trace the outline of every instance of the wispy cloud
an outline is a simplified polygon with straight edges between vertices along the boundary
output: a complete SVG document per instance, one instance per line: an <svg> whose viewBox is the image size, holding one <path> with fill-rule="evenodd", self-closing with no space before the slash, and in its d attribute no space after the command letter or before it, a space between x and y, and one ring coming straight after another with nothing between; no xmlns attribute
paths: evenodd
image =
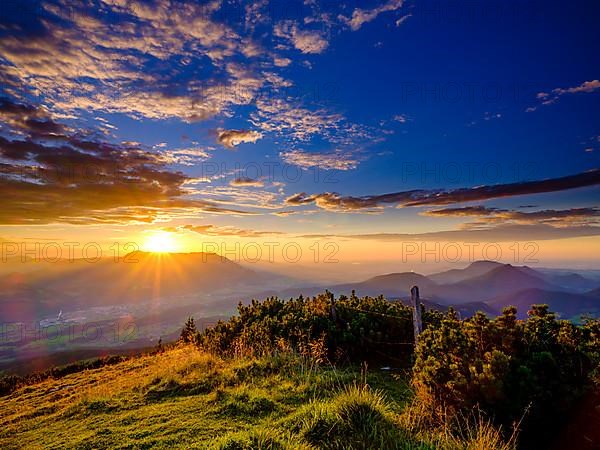
<svg viewBox="0 0 600 450"><path fill-rule="evenodd" d="M445 205L457 203L486 200L496 198L518 196L560 191L583 187L594 186L600 184L600 170L596 169L590 171L564 177L535 181L472 187L448 190L414 190L367 196L343 196L334 192L330 192L308 195L304 193L294 194L286 199L286 203L292 205L299 205L314 204L320 208L335 211L354 211L380 209L387 205L395 205L402 207L436 205Z"/></svg>
<svg viewBox="0 0 600 450"><path fill-rule="evenodd" d="M309 152L298 150L292 150L285 152L281 152L280 157L288 164L292 164L300 167L306 169L317 167L324 170L340 170L344 171L358 168L361 158L357 152L347 152L340 150L327 153Z"/></svg>
<svg viewBox="0 0 600 450"><path fill-rule="evenodd" d="M294 140L305 141L316 135L327 137L333 136L340 128L344 120L343 116L339 114L333 113L323 108L315 110L311 110L297 103L294 103L278 98L272 99L259 99L257 103L257 112L252 115L252 123L266 132L272 132L289 137Z"/></svg>
<svg viewBox="0 0 600 450"><path fill-rule="evenodd" d="M565 88L556 88L549 92L539 92L536 97L540 101L542 105L549 105L557 102L561 96L568 94L587 93L591 93L599 89L600 89L600 80L595 79L595 80L586 81L576 86ZM529 112L535 111L537 106L527 107L526 111Z"/></svg>
<svg viewBox="0 0 600 450"><path fill-rule="evenodd" d="M470 207L448 208L444 209L425 211L422 215L444 217L477 217L478 221L466 224L462 227L471 229L480 228L485 228L491 225L516 223L514 224L546 224L558 227L577 226L588 226L600 224L600 209L586 207L561 210L550 209L527 212L478 206Z"/></svg>
<svg viewBox="0 0 600 450"><path fill-rule="evenodd" d="M381 14L386 12L399 10L403 5L403 0L390 0L379 6L371 9L365 9L355 8L352 13L351 17L345 17L340 15L340 19L346 23L353 31L360 29L364 24L373 21ZM401 22L396 24L400 26ZM406 16L402 20L406 20Z"/></svg>
<svg viewBox="0 0 600 450"><path fill-rule="evenodd" d="M196 233L207 236L231 236L249 238L275 236L284 234L285 233L274 231L261 231L248 229L244 229L228 226L217 226L209 224L207 225L184 225L176 227L169 227L163 228L163 230L173 232L180 232L187 231Z"/></svg>
<svg viewBox="0 0 600 450"><path fill-rule="evenodd" d="M406 123L409 119L407 115L403 114L396 114L398 115L394 115L392 119L393 120L400 123Z"/></svg>
<svg viewBox="0 0 600 450"><path fill-rule="evenodd" d="M329 235L306 235L307 238L327 237L332 238L341 238L389 242L431 241L444 242L500 242L533 241L565 239L579 237L600 236L600 227L596 226L555 227L547 224L529 224L525 225L511 224L499 224L496 226L483 229L465 229L418 233L384 233Z"/></svg>
<svg viewBox="0 0 600 450"><path fill-rule="evenodd" d="M161 149L159 154L161 158L163 158L166 163L171 164L178 164L186 166L196 166L198 163L207 159L211 156L208 151L198 148L183 148L181 149Z"/></svg>

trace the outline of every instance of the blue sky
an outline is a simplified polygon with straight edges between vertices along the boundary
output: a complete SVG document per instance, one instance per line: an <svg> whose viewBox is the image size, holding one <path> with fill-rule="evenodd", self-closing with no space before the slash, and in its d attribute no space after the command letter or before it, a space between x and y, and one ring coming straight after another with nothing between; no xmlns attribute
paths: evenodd
<svg viewBox="0 0 600 450"><path fill-rule="evenodd" d="M598 236L598 167L600 147L600 64L597 57L599 4L591 1L563 2L356 1L352 2L219 2L108 0L77 1L7 2L0 24L1 127L0 131L6 207L0 217L5 236L35 234L44 233L45 227L75 226L79 231L98 225L117 230L167 227L183 234L210 224L213 234L244 236L254 233L322 234L334 224L338 236L387 232L417 234L442 231L492 230L514 226L514 239L543 235L552 227L553 239ZM59 183L39 175L50 167L74 167L72 184ZM484 196L468 190L481 185L491 187ZM91 167L95 176L82 175L81 167ZM540 188L526 182L544 180ZM432 198L444 191L444 202Z"/></svg>

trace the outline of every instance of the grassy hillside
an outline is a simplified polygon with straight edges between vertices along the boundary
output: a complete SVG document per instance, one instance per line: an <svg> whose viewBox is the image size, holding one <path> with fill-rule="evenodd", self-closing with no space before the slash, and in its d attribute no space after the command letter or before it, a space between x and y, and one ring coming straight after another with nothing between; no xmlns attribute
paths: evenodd
<svg viewBox="0 0 600 450"><path fill-rule="evenodd" d="M203 352L193 346L183 346L154 355L137 357L120 363L26 386L0 399L0 448L220 448L227 449L250 448L391 448L417 449L442 448L501 448L499 436L490 426L465 428L461 438L451 436L445 428L421 430L411 402L412 394L405 378L376 371L362 371L350 368L338 371L289 354L258 359L237 359L226 361Z"/></svg>
<svg viewBox="0 0 600 450"><path fill-rule="evenodd" d="M596 420L600 365L600 322L592 319L580 325L557 319L546 305L533 305L526 320L518 320L516 308L506 308L499 317L489 318L481 313L463 320L454 312L423 311L423 330L415 347L411 308L381 297L338 297L325 293L312 298L282 300L271 298L239 307L237 315L199 333L192 318L185 323L178 345L148 355L83 362L30 377L0 379L0 448L149 448L294 449L515 449L549 449L558 442L578 443L574 448L597 448ZM380 370L383 365L394 365L395 370Z"/></svg>

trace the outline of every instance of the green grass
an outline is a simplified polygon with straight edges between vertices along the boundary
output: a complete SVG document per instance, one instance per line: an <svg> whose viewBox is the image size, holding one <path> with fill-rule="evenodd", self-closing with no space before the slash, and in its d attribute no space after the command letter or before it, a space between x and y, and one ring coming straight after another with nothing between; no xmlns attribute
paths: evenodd
<svg viewBox="0 0 600 450"><path fill-rule="evenodd" d="M441 448L501 448L477 444L477 432L466 440L448 436L448 430L426 430L406 421L412 394L406 379L374 371L368 372L364 383L358 370L327 367L315 368L290 355L252 360L225 361L191 347L182 347L151 356L133 358L118 364L82 372L24 387L0 399L0 449L21 448L182 448L261 449L357 449L383 448L416 449ZM495 430L483 425L481 429L494 435Z"/></svg>

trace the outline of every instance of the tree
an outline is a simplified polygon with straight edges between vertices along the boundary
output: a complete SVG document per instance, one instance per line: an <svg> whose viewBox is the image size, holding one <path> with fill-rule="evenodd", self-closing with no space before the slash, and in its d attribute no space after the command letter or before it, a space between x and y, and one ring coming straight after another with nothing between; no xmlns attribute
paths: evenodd
<svg viewBox="0 0 600 450"><path fill-rule="evenodd" d="M181 332L179 340L184 343L196 343L196 338L198 333L196 327L193 317L188 317Z"/></svg>

